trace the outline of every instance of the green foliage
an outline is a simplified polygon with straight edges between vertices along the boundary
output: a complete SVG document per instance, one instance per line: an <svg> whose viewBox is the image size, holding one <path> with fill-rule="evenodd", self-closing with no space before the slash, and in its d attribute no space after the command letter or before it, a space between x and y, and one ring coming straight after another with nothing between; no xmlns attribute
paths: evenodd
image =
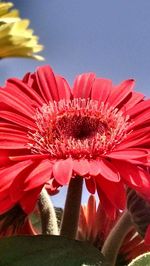
<svg viewBox="0 0 150 266"><path fill-rule="evenodd" d="M82 242L74 240L70 240L60 236L45 236L39 235L37 236L18 236L14 237L4 238L0 240L0 266L44 266L56 266L60 265L65 266L104 266L108 265L104 262L104 258L100 251L94 247L86 242Z"/></svg>
<svg viewBox="0 0 150 266"><path fill-rule="evenodd" d="M139 256L131 262L128 266L150 266L150 252L143 254Z"/></svg>

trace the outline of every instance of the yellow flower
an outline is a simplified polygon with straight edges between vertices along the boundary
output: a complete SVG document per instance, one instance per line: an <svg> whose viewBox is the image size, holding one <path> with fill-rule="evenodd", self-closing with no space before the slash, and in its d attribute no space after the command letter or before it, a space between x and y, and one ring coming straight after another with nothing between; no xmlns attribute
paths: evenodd
<svg viewBox="0 0 150 266"><path fill-rule="evenodd" d="M27 19L21 19L19 16L19 11L15 9L11 9L14 5L10 2L0 2L0 58L11 57L28 57L33 58L38 60L42 60L45 58L33 53L37 53L43 49L42 45L38 44L38 37L34 35L33 34L33 30L28 28L30 21Z"/></svg>

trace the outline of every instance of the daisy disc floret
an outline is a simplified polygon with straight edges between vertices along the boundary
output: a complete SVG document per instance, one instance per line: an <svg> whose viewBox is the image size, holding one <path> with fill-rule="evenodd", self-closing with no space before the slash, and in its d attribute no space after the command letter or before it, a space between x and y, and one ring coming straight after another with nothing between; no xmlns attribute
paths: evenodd
<svg viewBox="0 0 150 266"><path fill-rule="evenodd" d="M150 100L145 100L143 94L133 91L134 81L130 80L125 81L115 87L110 80L96 77L94 73L86 73L78 76L72 88L71 89L66 80L62 77L53 73L52 69L48 66L38 67L35 73L29 73L21 80L14 78L8 80L4 88L0 88L0 141L1 163L0 174L1 176L0 213L7 211L15 205L20 204L24 211L28 213L32 211L35 205L40 192L44 186L51 193L55 193L58 188L69 183L71 179L79 176L83 178L90 193L97 191L104 208L110 216L114 217L116 209L124 209L126 202L126 187L129 186L145 197L149 198L150 177L145 167L149 166L149 154L148 150L150 145L149 132L150 124L149 120Z"/></svg>
<svg viewBox="0 0 150 266"><path fill-rule="evenodd" d="M129 117L122 116L122 112L117 109L111 107L105 106L103 102L101 104L96 100L76 98L72 100L65 100L63 99L58 102L51 102L47 105L46 103L36 112L35 119L38 129L35 133L29 133L31 141L29 143L32 153L42 153L40 154L48 153L52 159L65 159L70 157L74 159L100 159L100 157L114 150L116 145L126 137L126 132L129 125L128 121Z"/></svg>

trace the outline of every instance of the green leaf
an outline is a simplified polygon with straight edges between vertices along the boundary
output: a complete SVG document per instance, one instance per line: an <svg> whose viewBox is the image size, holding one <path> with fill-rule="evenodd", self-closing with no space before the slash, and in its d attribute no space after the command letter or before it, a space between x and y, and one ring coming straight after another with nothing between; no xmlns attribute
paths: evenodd
<svg viewBox="0 0 150 266"><path fill-rule="evenodd" d="M150 252L146 253L145 253L139 256L131 262L128 266L150 266Z"/></svg>
<svg viewBox="0 0 150 266"><path fill-rule="evenodd" d="M40 235L36 236L18 236L14 237L4 238L0 240L0 266L56 266L60 265L65 266L78 266L82 265L87 266L107 266L106 262L104 262L104 258L100 251L88 243L74 240L70 240L60 236L47 236Z"/></svg>

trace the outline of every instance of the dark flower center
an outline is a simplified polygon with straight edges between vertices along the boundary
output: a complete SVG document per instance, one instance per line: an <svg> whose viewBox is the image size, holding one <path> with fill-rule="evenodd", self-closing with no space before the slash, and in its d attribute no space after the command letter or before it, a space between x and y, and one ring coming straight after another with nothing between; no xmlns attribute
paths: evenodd
<svg viewBox="0 0 150 266"><path fill-rule="evenodd" d="M104 133L106 129L106 125L94 117L84 116L74 114L73 116L68 117L65 115L57 120L56 125L57 130L63 135L69 138L70 137L77 139L83 140L87 138L91 138L95 136L97 133L102 134Z"/></svg>

